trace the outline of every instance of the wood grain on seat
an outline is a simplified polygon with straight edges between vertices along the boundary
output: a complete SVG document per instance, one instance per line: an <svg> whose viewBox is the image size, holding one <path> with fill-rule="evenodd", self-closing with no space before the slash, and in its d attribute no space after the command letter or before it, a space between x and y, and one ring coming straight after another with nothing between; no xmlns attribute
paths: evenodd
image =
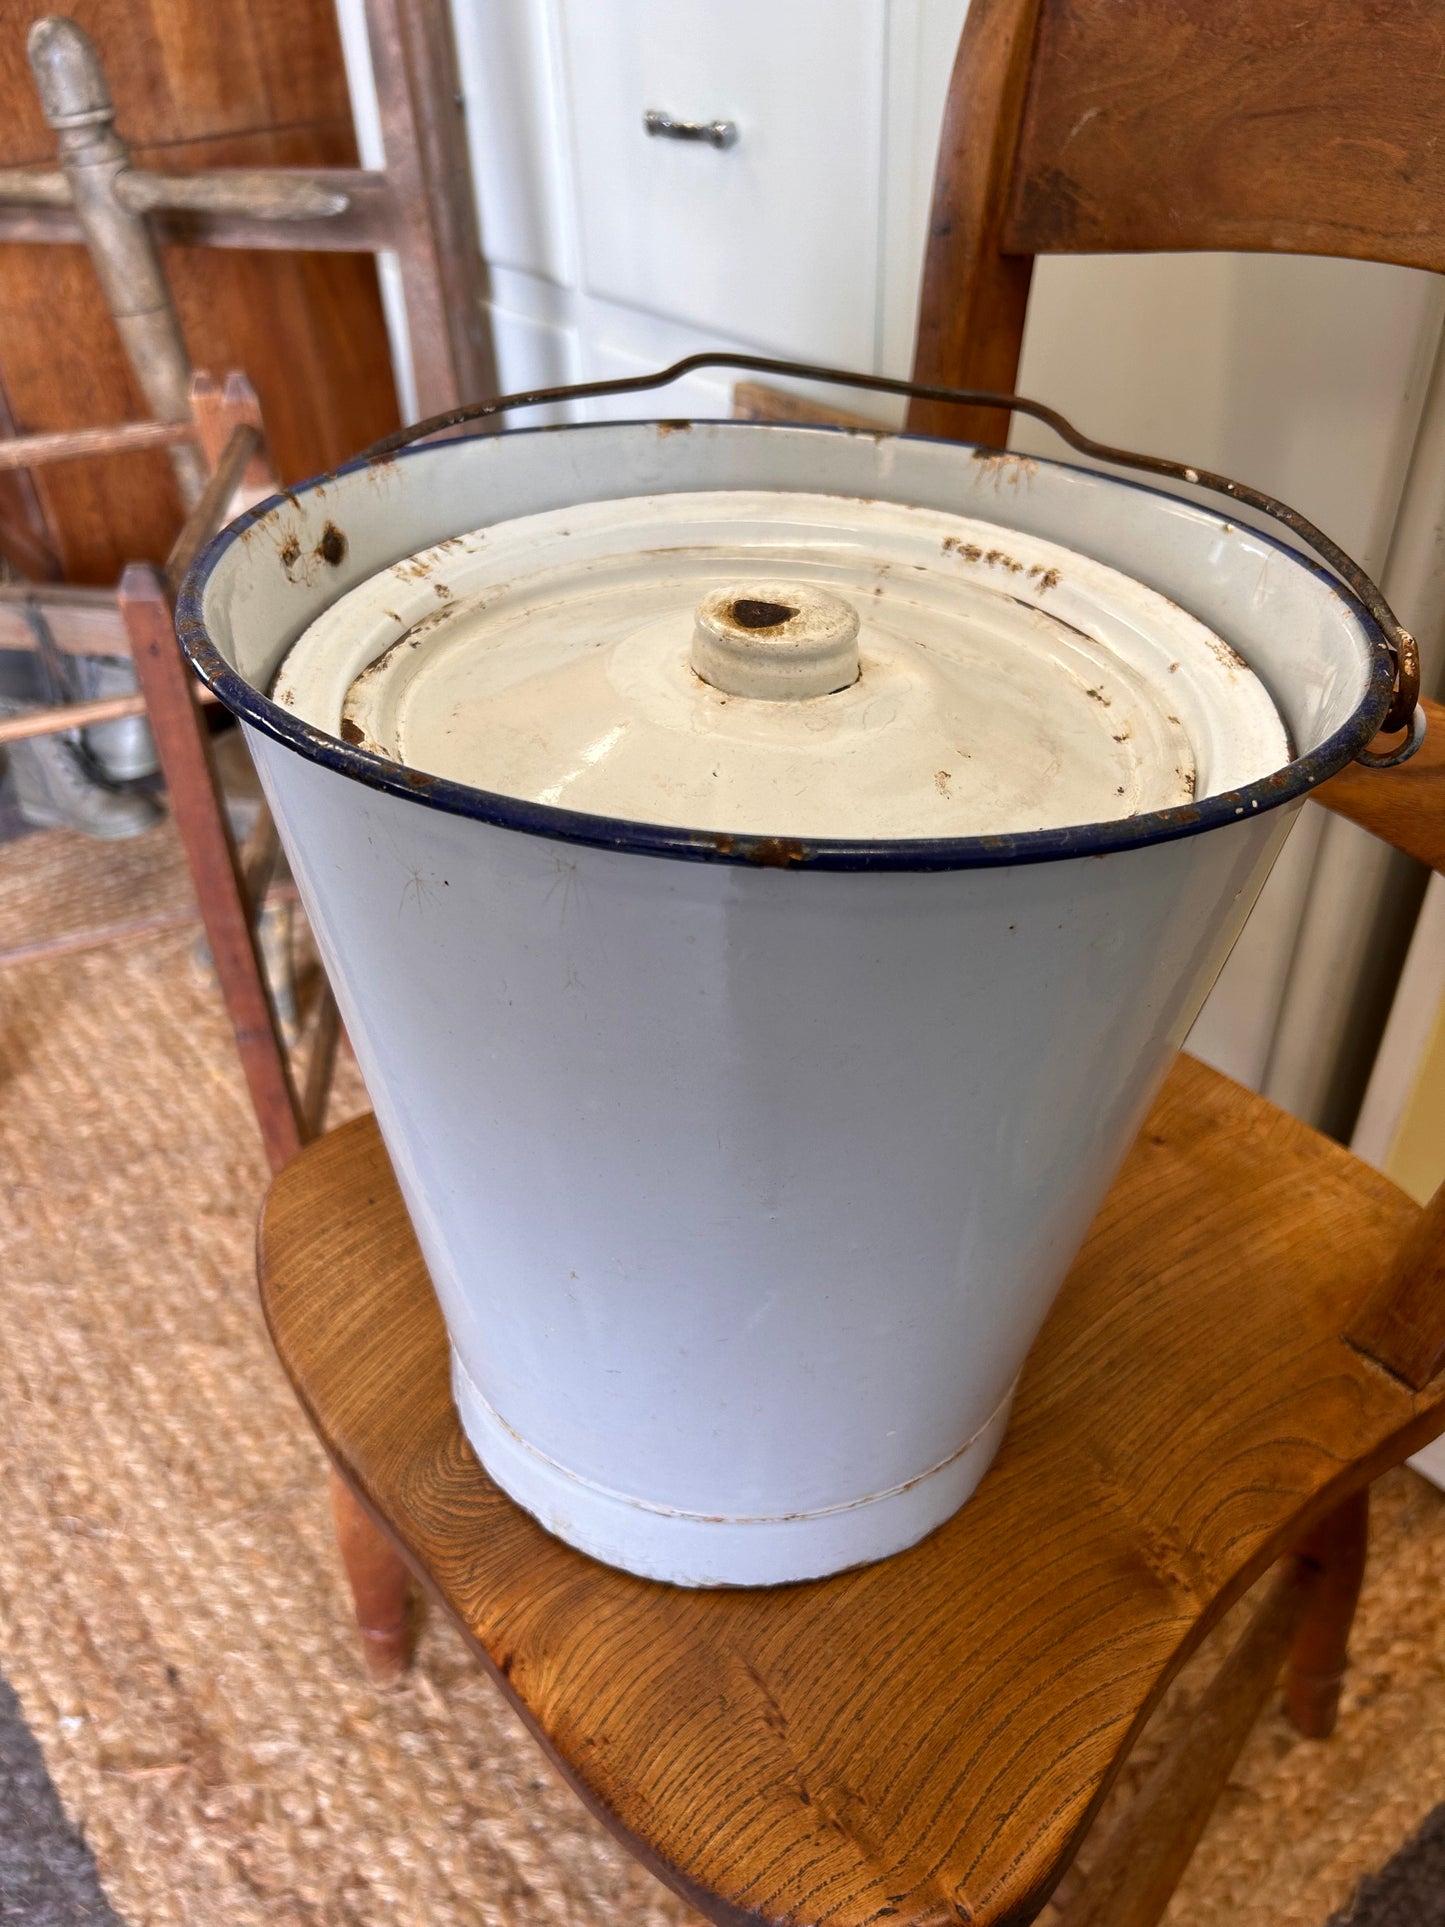
<svg viewBox="0 0 1445 1927"><path fill-rule="evenodd" d="M1179 1059L1029 1360L1005 1447L972 1503L911 1553L826 1581L753 1592L684 1592L609 1570L553 1539L491 1484L461 1436L450 1401L444 1331L374 1123L361 1119L308 1148L275 1182L260 1231L264 1305L279 1353L333 1458L464 1627L574 1783L640 1854L712 1919L725 1922L1020 1922L1033 1918L1161 1688L1224 1608L1311 1523L1439 1427L1445 1389L1414 1394L1338 1336L1414 1221L1416 1206L1340 1148L1189 1058Z"/></svg>

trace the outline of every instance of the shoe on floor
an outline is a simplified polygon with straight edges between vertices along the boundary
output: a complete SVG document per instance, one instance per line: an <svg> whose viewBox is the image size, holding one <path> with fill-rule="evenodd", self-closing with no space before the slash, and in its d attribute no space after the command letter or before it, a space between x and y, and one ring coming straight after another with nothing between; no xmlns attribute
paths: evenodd
<svg viewBox="0 0 1445 1927"><path fill-rule="evenodd" d="M86 728L82 733L82 742L100 777L111 783L131 782L154 775L158 768L156 749L146 717L137 715ZM72 657L75 675L74 690L76 700L95 700L136 693L138 684L133 664L127 660L103 657Z"/></svg>
<svg viewBox="0 0 1445 1927"><path fill-rule="evenodd" d="M66 827L101 840L118 840L140 834L159 821L164 811L151 796L114 787L103 779L73 731L10 743L7 758L13 792L24 820L35 827ZM0 715L17 715L47 701L36 658L29 652L0 652Z"/></svg>
<svg viewBox="0 0 1445 1927"><path fill-rule="evenodd" d="M14 793L25 821L35 827L65 827L100 840L118 840L139 835L160 821L164 810L154 798L141 792L114 788L95 779L82 747L63 734L11 743L8 747L8 762Z"/></svg>

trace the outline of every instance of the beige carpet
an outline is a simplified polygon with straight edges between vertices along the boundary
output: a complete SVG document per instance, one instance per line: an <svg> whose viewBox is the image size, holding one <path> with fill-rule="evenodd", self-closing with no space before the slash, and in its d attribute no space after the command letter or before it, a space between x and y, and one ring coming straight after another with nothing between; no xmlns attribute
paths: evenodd
<svg viewBox="0 0 1445 1927"><path fill-rule="evenodd" d="M194 903L182 852L168 821L139 837L110 845L61 832L30 835L0 847L0 968L114 940L134 940L195 921Z"/></svg>
<svg viewBox="0 0 1445 1927"><path fill-rule="evenodd" d="M0 1654L67 1809L93 1847L109 1898L128 1922L447 1927L681 1923L694 1917L630 1862L561 1784L445 1623L429 1620L412 1683L384 1697L365 1686L352 1650L346 1595L332 1555L321 1458L271 1356L253 1299L250 1241L264 1170L220 1010L197 969L174 846L165 830L116 853L52 832L0 852L0 1027L0 1478ZM1169 1917L1199 1927L1318 1927L1445 1795L1445 1498L1405 1471L1381 1488L1373 1559L1339 1735L1323 1746L1298 1741L1278 1718L1260 1726ZM363 1101L352 1070L342 1069L339 1111ZM88 948L87 919L113 934Z"/></svg>

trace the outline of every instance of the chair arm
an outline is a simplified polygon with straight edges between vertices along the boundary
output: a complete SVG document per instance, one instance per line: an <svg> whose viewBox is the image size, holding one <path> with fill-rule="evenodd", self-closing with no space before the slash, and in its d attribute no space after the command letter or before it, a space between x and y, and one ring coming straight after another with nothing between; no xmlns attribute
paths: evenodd
<svg viewBox="0 0 1445 1927"><path fill-rule="evenodd" d="M1422 698L1427 718L1426 739L1411 761L1389 770L1373 770L1353 763L1315 791L1316 800L1433 869L1445 873L1445 705Z"/></svg>

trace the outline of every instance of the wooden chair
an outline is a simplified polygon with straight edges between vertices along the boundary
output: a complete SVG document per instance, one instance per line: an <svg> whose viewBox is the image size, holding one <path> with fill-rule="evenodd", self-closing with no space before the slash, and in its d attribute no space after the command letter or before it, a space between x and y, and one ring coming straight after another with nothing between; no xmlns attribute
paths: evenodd
<svg viewBox="0 0 1445 1927"><path fill-rule="evenodd" d="M42 618L51 643L63 653L131 659L140 685L137 693L26 711L0 720L0 744L144 714L150 723L202 922L269 1165L276 1172L316 1133L327 1094L337 1033L336 1007L328 992L320 1001L302 1077L295 1075L269 995L256 928L278 847L265 807L246 851L235 848L201 713L202 692L186 668L173 630L174 589L196 553L229 516L275 490L256 395L244 377L233 373L223 385L200 373L189 380L188 422L149 421L0 441L0 470L22 472L55 463L154 448L184 449L198 463L203 486L162 570L146 563L127 566L117 590L74 588L48 583L0 585L0 646L35 648L29 614Z"/></svg>
<svg viewBox="0 0 1445 1927"><path fill-rule="evenodd" d="M238 854L231 836L194 684L181 657L173 625L173 594L188 564L227 516L279 486L266 455L256 395L240 375L218 385L193 372L158 242L240 247L393 251L404 283L412 370L423 406L445 406L494 386L481 300L482 277L449 19L441 0L367 0L364 8L385 152L381 169L224 169L156 172L134 165L96 48L76 22L54 15L33 23L27 49L42 108L58 142L58 169L0 168L0 240L85 242L136 382L156 420L70 433L14 437L0 447L0 505L12 554L19 539L47 575L53 563L29 472L48 464L126 450L166 448L188 516L162 570L136 563L125 570L117 593L39 585L0 594L0 642L31 647L35 615L62 650L132 657L141 694L0 720L0 742L146 711L267 1159L274 1172L314 1136L324 1113L339 1025L329 988L318 1002L304 1073L298 1079L267 983L256 924L279 846L265 805L247 851ZM407 1642L406 1569L334 1477L332 1503L340 1549L356 1592L363 1647L371 1672L387 1679L404 1663Z"/></svg>
<svg viewBox="0 0 1445 1927"><path fill-rule="evenodd" d="M152 421L0 441L0 472L22 473L44 465L160 446L194 453L205 483L162 568L132 563L115 591L44 584L0 584L0 646L29 649L36 645L27 614L40 616L54 645L63 653L128 657L136 668L139 693L30 711L0 720L0 744L144 713L150 723L210 953L269 1168L277 1173L316 1135L323 1122L339 1031L336 1003L325 985L296 1052L287 1047L261 955L259 920L278 851L277 834L265 804L245 849L238 850L230 828L201 707L203 692L184 663L173 624L174 591L194 556L228 517L279 486L267 458L257 397L244 377L232 373L222 385L201 373L189 380L187 423ZM401 1670L407 1653L406 1569L334 1474L330 1493L338 1546L358 1600L358 1626L368 1670L383 1682Z"/></svg>
<svg viewBox="0 0 1445 1927"><path fill-rule="evenodd" d="M491 1485L462 1438L450 1400L443 1327L373 1122L363 1118L307 1148L273 1185L260 1232L261 1293L276 1346L335 1466L445 1606L564 1773L633 1851L708 1918L721 1923L1024 1923L1042 1911L1164 1687L1225 1611L1272 1568L1262 1603L1183 1733L1059 1901L1067 1927L1144 1927L1159 1917L1252 1721L1286 1660L1288 1708L1307 1734L1331 1729L1363 1559L1369 1482L1445 1426L1445 1191L1424 1211L1342 1148L1186 1056L1180 1058L1093 1228L1026 1368L1004 1449L972 1502L927 1541L897 1558L825 1581L758 1592L687 1592L611 1572L553 1539ZM916 371L922 380L1008 388L1016 365L1032 254L1045 248L1274 247L1357 254L1444 269L1445 160L1433 145L1445 88L1428 22L1358 0L1336 0L1302 33L1271 6L1195 8L1149 0L974 0L959 53L940 165ZM1445 712L1432 704L1426 748L1402 769L1338 777L1320 799L1445 870ZM1000 439L998 412L914 409L915 427ZM1395 159L1361 165L1361 118Z"/></svg>
<svg viewBox="0 0 1445 1927"><path fill-rule="evenodd" d="M57 15L33 20L28 52L45 115L58 137L58 168L0 167L0 242L88 244L98 261L110 256L107 293L126 281L122 330L139 385L153 411L165 420L184 417L183 389L168 372L154 286L134 286L136 226L169 245L392 255L403 287L409 349L419 407L428 412L495 390L493 356L485 319L486 280L480 250L450 14L443 0L363 0L365 39L376 90L381 159L378 167L153 169L137 165L115 126L110 94L96 51L78 23ZM158 29L141 17L134 31Z"/></svg>

